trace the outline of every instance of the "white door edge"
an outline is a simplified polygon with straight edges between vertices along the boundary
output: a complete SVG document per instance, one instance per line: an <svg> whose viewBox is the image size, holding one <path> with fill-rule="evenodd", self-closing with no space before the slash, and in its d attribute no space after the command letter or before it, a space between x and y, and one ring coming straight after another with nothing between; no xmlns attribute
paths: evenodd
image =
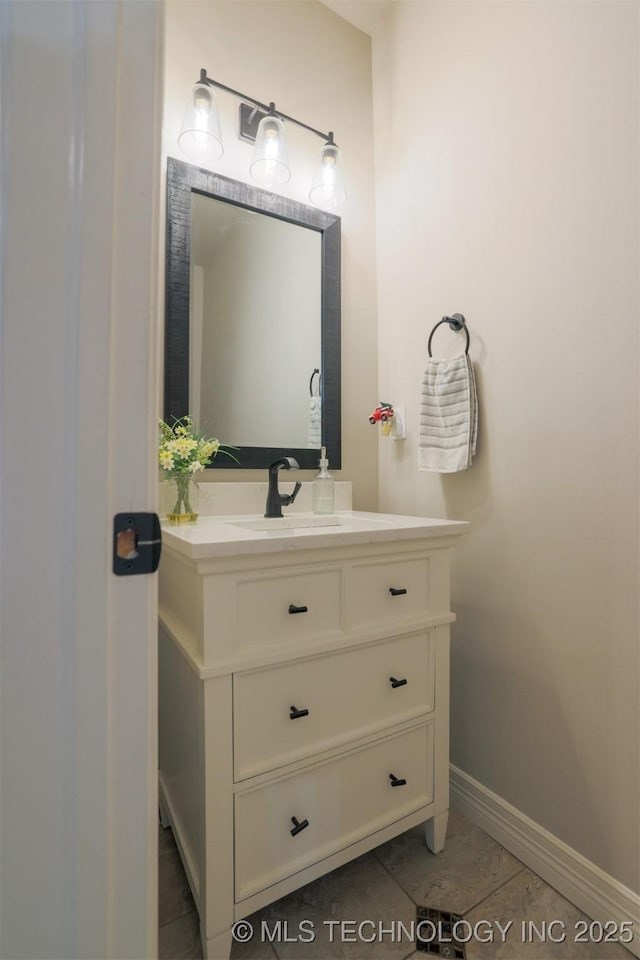
<svg viewBox="0 0 640 960"><path fill-rule="evenodd" d="M0 956L145 958L157 956L156 575L115 578L111 568L113 515L118 512L155 510L158 355L158 222L164 4L122 0L112 3L4 0L0 7L0 795Z"/></svg>

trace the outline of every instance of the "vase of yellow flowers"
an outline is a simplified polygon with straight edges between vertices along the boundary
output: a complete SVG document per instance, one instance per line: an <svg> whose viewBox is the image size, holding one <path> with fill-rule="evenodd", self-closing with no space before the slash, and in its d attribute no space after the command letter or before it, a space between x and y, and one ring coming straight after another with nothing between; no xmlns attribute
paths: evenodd
<svg viewBox="0 0 640 960"><path fill-rule="evenodd" d="M197 476L216 456L219 452L236 459L216 438L206 438L197 434L191 417L187 415L175 421L172 426L161 420L158 425L160 429L158 455L160 467L166 472L166 482L171 485L171 508L167 514L169 521L176 523L195 522L198 517L198 489Z"/></svg>
<svg viewBox="0 0 640 960"><path fill-rule="evenodd" d="M175 474L167 476L166 481L170 486L169 496L172 504L167 513L168 520L173 523L180 523L195 522L199 515L199 486L194 473L189 474Z"/></svg>

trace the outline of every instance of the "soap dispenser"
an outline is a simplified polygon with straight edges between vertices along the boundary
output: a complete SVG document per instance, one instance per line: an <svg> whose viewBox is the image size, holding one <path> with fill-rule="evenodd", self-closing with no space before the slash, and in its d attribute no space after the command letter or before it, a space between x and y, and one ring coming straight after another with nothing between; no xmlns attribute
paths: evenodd
<svg viewBox="0 0 640 960"><path fill-rule="evenodd" d="M326 456L326 447L321 447L321 457L319 463L320 469L313 481L313 512L316 514L334 514L335 506L334 478L328 473L328 460Z"/></svg>

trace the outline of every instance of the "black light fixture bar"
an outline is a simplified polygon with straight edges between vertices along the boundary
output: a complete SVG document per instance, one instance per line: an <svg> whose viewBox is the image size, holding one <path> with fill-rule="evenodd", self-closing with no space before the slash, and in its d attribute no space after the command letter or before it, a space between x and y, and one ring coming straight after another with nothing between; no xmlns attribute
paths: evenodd
<svg viewBox="0 0 640 960"><path fill-rule="evenodd" d="M238 91L220 82L208 77L207 73L205 68L201 68L199 82L222 89L238 98L242 100L248 101L259 109L268 114L275 115L281 119L286 120L299 126L313 133L324 140L328 143L334 145L334 136L333 131L325 133L276 109L274 103L266 104L252 97Z"/></svg>

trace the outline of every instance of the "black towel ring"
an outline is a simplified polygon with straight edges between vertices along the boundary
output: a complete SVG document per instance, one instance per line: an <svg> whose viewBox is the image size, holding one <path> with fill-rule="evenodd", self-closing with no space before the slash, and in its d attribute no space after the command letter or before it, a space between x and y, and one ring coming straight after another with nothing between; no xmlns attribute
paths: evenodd
<svg viewBox="0 0 640 960"><path fill-rule="evenodd" d="M312 397L314 396L313 391L313 380L315 375L318 374L318 387L320 382L320 372L318 368L314 368L314 369L310 378L309 384L309 388L310 396Z"/></svg>
<svg viewBox="0 0 640 960"><path fill-rule="evenodd" d="M450 316L445 316L435 324L431 331L428 342L428 356L432 358L431 345L433 336L437 328L444 323L448 324L451 330L458 332L464 329L466 337L466 342L465 353L468 354L470 342L470 337L465 318L462 314L457 314Z"/></svg>

